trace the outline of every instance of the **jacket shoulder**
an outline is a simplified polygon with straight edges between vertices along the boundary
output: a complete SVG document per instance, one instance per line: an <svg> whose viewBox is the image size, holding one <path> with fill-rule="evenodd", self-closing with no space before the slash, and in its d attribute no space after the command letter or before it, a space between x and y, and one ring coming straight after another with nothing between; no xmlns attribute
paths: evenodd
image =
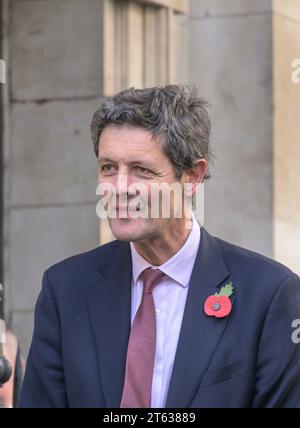
<svg viewBox="0 0 300 428"><path fill-rule="evenodd" d="M99 278L99 272L106 269L104 267L111 263L114 253L121 243L116 240L97 247L86 252L76 254L60 261L48 267L44 273L52 284L61 283L62 281L75 283L78 282L89 282Z"/></svg>

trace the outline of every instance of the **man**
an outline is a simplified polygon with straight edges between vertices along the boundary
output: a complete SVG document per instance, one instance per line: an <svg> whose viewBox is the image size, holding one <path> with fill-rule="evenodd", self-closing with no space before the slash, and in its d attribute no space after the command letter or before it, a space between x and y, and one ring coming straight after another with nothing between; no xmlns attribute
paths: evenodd
<svg viewBox="0 0 300 428"><path fill-rule="evenodd" d="M188 204L200 183L209 176L209 166L212 158L209 141L210 125L205 103L191 87L170 85L165 87L136 90L132 88L107 99L93 117L91 128L94 147L99 163L99 184L115 190L107 193L106 208L111 201L109 223L116 240L86 253L71 257L47 269L43 277L43 286L36 305L34 330L21 397L21 407L164 407L171 408L230 407L300 407L300 349L293 337L292 323L300 317L300 278L284 266L272 260L214 237L199 225ZM161 203L163 185L172 186L176 182L182 190L170 199L169 213L166 217L160 208L158 216L141 215ZM160 189L158 196L151 198L155 185ZM138 193L140 197L138 205L132 204ZM191 220L192 228L186 227Z"/></svg>

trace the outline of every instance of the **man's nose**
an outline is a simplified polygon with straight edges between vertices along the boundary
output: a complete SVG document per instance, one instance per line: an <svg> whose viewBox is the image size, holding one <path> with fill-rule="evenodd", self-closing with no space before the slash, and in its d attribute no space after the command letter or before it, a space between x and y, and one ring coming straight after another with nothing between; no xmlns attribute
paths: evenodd
<svg viewBox="0 0 300 428"><path fill-rule="evenodd" d="M127 194L129 186L128 181L128 175L124 173L119 173L116 177L115 185L116 193L117 194Z"/></svg>
<svg viewBox="0 0 300 428"><path fill-rule="evenodd" d="M133 195L135 194L134 187L134 181L130 175L126 173L120 173L116 176L115 185L115 190L117 195Z"/></svg>

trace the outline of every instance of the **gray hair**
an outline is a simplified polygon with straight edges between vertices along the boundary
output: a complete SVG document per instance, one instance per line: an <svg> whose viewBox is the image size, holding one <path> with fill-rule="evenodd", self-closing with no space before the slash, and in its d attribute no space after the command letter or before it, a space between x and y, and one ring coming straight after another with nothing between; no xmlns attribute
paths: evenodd
<svg viewBox="0 0 300 428"><path fill-rule="evenodd" d="M98 158L99 142L101 133L105 127L111 124L118 125L127 124L149 130L155 139L164 133L166 137L162 149L173 165L176 177L180 179L183 171L192 168L196 160L205 159L209 165L204 179L210 178L210 165L213 159L210 143L210 121L207 111L208 104L204 99L200 98L196 87L185 85L166 85L168 86L142 89L128 88L111 97L107 97L99 109L95 112L91 124L91 134L95 153Z"/></svg>

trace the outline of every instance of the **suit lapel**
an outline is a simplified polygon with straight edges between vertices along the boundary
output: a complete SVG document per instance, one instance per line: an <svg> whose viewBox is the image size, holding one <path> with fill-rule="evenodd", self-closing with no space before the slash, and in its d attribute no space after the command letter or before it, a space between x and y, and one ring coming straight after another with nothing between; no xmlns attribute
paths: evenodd
<svg viewBox="0 0 300 428"><path fill-rule="evenodd" d="M124 242L116 241L116 246L113 258L108 261L107 265L107 269L101 269L101 273L97 282L89 284L87 294L88 307L93 334L98 358L99 368L103 389L107 407L115 408L120 406L121 399L125 374L127 347L131 325L131 279L132 271L130 247L128 243Z"/></svg>
<svg viewBox="0 0 300 428"><path fill-rule="evenodd" d="M202 227L200 244L190 281L189 288L178 344L166 403L166 407L173 408L188 408L191 402L203 375L213 355L227 323L228 317L222 318L208 317L204 312L204 302L208 296L214 294L217 290L217 286L223 283L229 275L223 257L220 242L213 237Z"/></svg>

